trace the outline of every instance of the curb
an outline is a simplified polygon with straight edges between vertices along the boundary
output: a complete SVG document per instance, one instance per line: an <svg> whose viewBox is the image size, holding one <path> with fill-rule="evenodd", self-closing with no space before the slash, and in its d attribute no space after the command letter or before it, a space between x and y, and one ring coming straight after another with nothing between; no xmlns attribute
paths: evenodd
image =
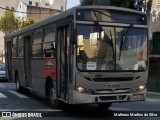
<svg viewBox="0 0 160 120"><path fill-rule="evenodd" d="M147 93L147 95L151 94L154 95L152 94L156 95L160 95L160 93L156 92L153 92L147 91L146 95Z"/></svg>

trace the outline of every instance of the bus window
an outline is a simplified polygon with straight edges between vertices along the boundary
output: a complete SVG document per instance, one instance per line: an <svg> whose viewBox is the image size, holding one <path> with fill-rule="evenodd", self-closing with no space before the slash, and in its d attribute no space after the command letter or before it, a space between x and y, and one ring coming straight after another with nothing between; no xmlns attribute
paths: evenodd
<svg viewBox="0 0 160 120"><path fill-rule="evenodd" d="M17 45L17 37L14 37L12 43L12 57L17 57L17 50L18 52Z"/></svg>
<svg viewBox="0 0 160 120"><path fill-rule="evenodd" d="M34 38L33 43L35 44L43 42L42 41L42 33L43 35L42 29L37 29L39 30L34 31Z"/></svg>
<svg viewBox="0 0 160 120"><path fill-rule="evenodd" d="M54 26L50 26L44 29L44 36L43 51L43 57L55 57L55 37Z"/></svg>
<svg viewBox="0 0 160 120"><path fill-rule="evenodd" d="M46 43L45 42L44 47L43 50L44 48L43 57L55 57L55 42L51 42L53 43Z"/></svg>
<svg viewBox="0 0 160 120"><path fill-rule="evenodd" d="M23 49L24 46L23 43L24 45L22 35L19 35L18 39L17 40L17 46L18 46L17 50L18 48L17 53L19 58L23 58L24 50L23 52L24 47Z"/></svg>
<svg viewBox="0 0 160 120"><path fill-rule="evenodd" d="M12 46L15 47L17 46L17 37L14 37L13 39Z"/></svg>
<svg viewBox="0 0 160 120"><path fill-rule="evenodd" d="M42 38L43 34L42 29L37 29L39 30L34 31L34 36L32 48L32 57L41 57L42 53L41 55L41 50L42 44L41 46Z"/></svg>
<svg viewBox="0 0 160 120"><path fill-rule="evenodd" d="M32 57L41 57L41 44L35 44L37 45L33 45L32 48Z"/></svg>

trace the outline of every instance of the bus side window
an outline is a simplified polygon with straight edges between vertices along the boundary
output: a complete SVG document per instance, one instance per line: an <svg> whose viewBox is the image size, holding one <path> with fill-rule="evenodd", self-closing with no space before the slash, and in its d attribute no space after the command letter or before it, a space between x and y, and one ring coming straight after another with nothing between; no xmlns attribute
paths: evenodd
<svg viewBox="0 0 160 120"><path fill-rule="evenodd" d="M55 57L55 38L54 25L52 25L50 26L45 28L44 31L44 35L43 50L43 57Z"/></svg>
<svg viewBox="0 0 160 120"><path fill-rule="evenodd" d="M42 56L47 57L55 57L55 45L54 44L56 43L51 42L53 43L45 43L44 46L44 55Z"/></svg>

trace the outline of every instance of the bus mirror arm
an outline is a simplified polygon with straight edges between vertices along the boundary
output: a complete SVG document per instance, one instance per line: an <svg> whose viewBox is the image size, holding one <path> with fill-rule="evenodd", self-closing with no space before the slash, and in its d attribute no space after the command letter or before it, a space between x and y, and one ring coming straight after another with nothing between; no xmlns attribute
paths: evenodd
<svg viewBox="0 0 160 120"><path fill-rule="evenodd" d="M71 44L76 44L76 30L74 29L71 33L70 37L71 39Z"/></svg>
<svg viewBox="0 0 160 120"><path fill-rule="evenodd" d="M71 51L73 55L75 50L75 45L72 44L71 47Z"/></svg>

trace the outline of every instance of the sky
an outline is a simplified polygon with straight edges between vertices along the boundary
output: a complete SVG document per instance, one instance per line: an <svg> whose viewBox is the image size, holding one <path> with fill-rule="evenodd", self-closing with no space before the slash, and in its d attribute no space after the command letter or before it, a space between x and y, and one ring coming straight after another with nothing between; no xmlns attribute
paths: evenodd
<svg viewBox="0 0 160 120"><path fill-rule="evenodd" d="M67 9L72 7L75 6L79 5L80 4L79 0L67 0Z"/></svg>

